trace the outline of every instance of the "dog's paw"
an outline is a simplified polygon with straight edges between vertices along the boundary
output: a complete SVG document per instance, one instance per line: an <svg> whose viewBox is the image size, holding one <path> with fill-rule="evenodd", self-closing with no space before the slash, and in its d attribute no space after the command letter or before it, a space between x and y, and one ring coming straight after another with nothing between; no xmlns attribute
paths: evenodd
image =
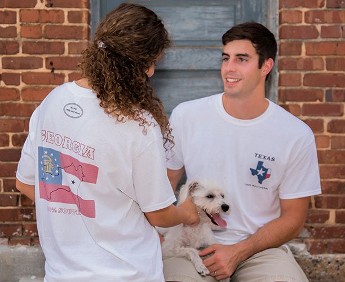
<svg viewBox="0 0 345 282"><path fill-rule="evenodd" d="M199 265L195 265L195 267L197 271L201 276L205 276L209 274L210 274L209 270L206 268L204 264L197 264Z"/></svg>

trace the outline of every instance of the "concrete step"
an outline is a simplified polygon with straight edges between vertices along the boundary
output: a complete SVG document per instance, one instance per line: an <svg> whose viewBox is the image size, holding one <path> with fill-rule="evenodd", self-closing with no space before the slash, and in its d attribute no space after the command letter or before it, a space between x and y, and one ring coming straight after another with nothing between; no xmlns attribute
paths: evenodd
<svg viewBox="0 0 345 282"><path fill-rule="evenodd" d="M13 247L5 245L0 245L0 282L43 282L44 272L44 256L40 247L17 246ZM331 255L310 255L307 251L305 245L301 243L293 243L289 245L297 261L301 266L304 271L311 282L345 282L345 254Z"/></svg>

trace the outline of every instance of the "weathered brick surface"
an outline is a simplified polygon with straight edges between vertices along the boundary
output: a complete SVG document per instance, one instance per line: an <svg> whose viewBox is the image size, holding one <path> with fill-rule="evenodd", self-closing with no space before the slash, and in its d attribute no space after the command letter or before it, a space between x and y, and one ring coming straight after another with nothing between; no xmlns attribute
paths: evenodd
<svg viewBox="0 0 345 282"><path fill-rule="evenodd" d="M279 104L310 126L314 133L317 146L323 194L313 197L306 222L307 234L300 239L307 244L309 252L316 254L335 253L345 253L345 119L344 114L345 90L345 27L345 2L341 0L279 0L279 79L278 100ZM90 19L89 0L72 1L68 0L38 0L10 1L0 0L0 64L1 68L0 89L0 238L7 240L9 245L22 244L35 245L39 244L33 202L15 189L15 173L21 148L27 135L29 117L35 108L55 86L81 77L77 67L81 51L87 46L90 30L89 23Z"/></svg>

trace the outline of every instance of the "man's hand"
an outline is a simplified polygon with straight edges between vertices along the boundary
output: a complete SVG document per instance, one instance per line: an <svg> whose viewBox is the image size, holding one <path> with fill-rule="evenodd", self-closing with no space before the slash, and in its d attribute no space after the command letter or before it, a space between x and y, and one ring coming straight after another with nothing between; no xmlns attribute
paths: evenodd
<svg viewBox="0 0 345 282"><path fill-rule="evenodd" d="M210 275L214 277L218 280L225 279L231 276L235 271L237 267L241 261L239 257L239 251L236 245L229 245L213 244L199 252L199 256L205 256L209 255L209 257L205 258L203 262L210 272Z"/></svg>

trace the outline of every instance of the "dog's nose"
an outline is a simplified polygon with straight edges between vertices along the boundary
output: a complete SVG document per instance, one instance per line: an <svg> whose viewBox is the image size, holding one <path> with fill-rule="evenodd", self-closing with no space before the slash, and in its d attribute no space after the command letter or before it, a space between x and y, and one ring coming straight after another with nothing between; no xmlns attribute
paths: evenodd
<svg viewBox="0 0 345 282"><path fill-rule="evenodd" d="M229 209L229 205L225 204L222 204L221 207L222 211L227 212Z"/></svg>

